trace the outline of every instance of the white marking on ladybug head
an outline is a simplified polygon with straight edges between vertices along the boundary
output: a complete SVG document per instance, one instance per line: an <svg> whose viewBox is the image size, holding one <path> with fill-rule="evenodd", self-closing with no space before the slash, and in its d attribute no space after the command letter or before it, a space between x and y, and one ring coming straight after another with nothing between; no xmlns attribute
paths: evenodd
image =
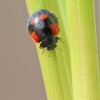
<svg viewBox="0 0 100 100"><path fill-rule="evenodd" d="M35 23L37 23L39 19L39 17L35 18Z"/></svg>

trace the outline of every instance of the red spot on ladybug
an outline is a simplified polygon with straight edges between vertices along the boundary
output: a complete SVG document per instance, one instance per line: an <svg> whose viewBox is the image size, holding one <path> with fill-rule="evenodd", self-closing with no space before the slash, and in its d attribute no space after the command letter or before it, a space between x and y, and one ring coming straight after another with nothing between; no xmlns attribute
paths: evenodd
<svg viewBox="0 0 100 100"><path fill-rule="evenodd" d="M36 18L34 18L31 20L31 24L34 24L36 20Z"/></svg>
<svg viewBox="0 0 100 100"><path fill-rule="evenodd" d="M35 24L36 23L39 21L39 18L34 18L31 20L31 24Z"/></svg>
<svg viewBox="0 0 100 100"><path fill-rule="evenodd" d="M52 30L52 32L55 36L58 35L58 34L60 30L58 24L54 23L50 25L50 27Z"/></svg>
<svg viewBox="0 0 100 100"><path fill-rule="evenodd" d="M40 17L41 20L43 20L47 18L48 17L47 14L41 14Z"/></svg>
<svg viewBox="0 0 100 100"><path fill-rule="evenodd" d="M30 32L32 33L30 34L32 38L32 40L33 38L35 42L39 43L40 41L40 40L36 34L36 31L32 31L34 32Z"/></svg>

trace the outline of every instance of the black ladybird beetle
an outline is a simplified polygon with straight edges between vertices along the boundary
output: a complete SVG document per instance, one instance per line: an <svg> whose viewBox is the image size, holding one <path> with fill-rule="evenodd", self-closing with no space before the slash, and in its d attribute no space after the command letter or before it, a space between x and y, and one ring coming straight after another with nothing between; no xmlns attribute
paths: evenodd
<svg viewBox="0 0 100 100"><path fill-rule="evenodd" d="M62 39L58 37L57 36L59 32L59 29L58 20L56 16L50 11L44 9L40 9L38 10L37 10L32 14L28 20L28 24L27 24L30 35L35 42L40 43L40 48L47 48L47 50L55 50L53 49L57 47L56 43L57 43L59 39Z"/></svg>

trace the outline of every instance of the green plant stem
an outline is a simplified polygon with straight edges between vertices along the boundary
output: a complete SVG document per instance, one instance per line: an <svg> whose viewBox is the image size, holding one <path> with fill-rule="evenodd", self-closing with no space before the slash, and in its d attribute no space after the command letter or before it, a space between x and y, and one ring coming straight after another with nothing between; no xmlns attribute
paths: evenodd
<svg viewBox="0 0 100 100"><path fill-rule="evenodd" d="M42 50L40 49L38 44L36 45L39 59L41 67L43 78L45 87L48 100L64 100L64 98L62 86L60 75L59 70L57 59L56 55L55 50L51 51L47 51L45 48L44 53L45 54L42 54ZM36 9L41 8L45 8L46 10L46 4L45 0L26 0L26 3L29 15L33 13ZM49 54L49 58L48 56Z"/></svg>
<svg viewBox="0 0 100 100"><path fill-rule="evenodd" d="M62 0L54 0L52 3L52 0L47 0L46 2L48 6L46 7L53 12L58 18L59 25L60 29L60 32L58 36L59 37L63 40L62 41L66 42L64 43L63 44L60 40L57 44L57 48L63 49L62 50L62 51L58 49L57 51L56 49L57 58L59 69L60 74L61 78L62 84L64 95L64 100L72 100L73 96L72 95L72 90L71 75L70 60L69 50L68 43L66 38L66 34L64 33L67 33L66 28L66 15L65 17L66 13L66 10L65 1L63 0L63 3Z"/></svg>
<svg viewBox="0 0 100 100"><path fill-rule="evenodd" d="M38 52L40 61L41 68L44 81L46 91L48 100L64 100L63 91L62 87L61 78L60 76L58 64L55 51L46 51L48 50L44 51L44 54L43 54L40 52ZM49 54L49 58L48 56Z"/></svg>
<svg viewBox="0 0 100 100"><path fill-rule="evenodd" d="M69 41L70 51L71 65L72 77L73 95L74 100L100 100L99 95L99 86L98 61L97 46L96 33L95 28L94 11L94 5L93 0L75 0L69 1L71 0L66 0L66 6L67 18L68 34L67 34Z"/></svg>

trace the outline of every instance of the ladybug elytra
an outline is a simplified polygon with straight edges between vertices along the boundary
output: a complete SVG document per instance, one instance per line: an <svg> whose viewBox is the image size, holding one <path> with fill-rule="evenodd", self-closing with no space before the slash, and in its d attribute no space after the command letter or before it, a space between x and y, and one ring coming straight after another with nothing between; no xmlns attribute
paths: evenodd
<svg viewBox="0 0 100 100"><path fill-rule="evenodd" d="M27 24L30 35L32 38L36 43L40 43L40 48L47 48L47 50L55 50L53 49L57 47L56 43L57 43L59 39L62 39L58 37L57 36L59 32L59 29L58 20L56 16L51 12L47 10L43 9L38 9L40 10L36 10L30 17L28 21L28 24Z"/></svg>

